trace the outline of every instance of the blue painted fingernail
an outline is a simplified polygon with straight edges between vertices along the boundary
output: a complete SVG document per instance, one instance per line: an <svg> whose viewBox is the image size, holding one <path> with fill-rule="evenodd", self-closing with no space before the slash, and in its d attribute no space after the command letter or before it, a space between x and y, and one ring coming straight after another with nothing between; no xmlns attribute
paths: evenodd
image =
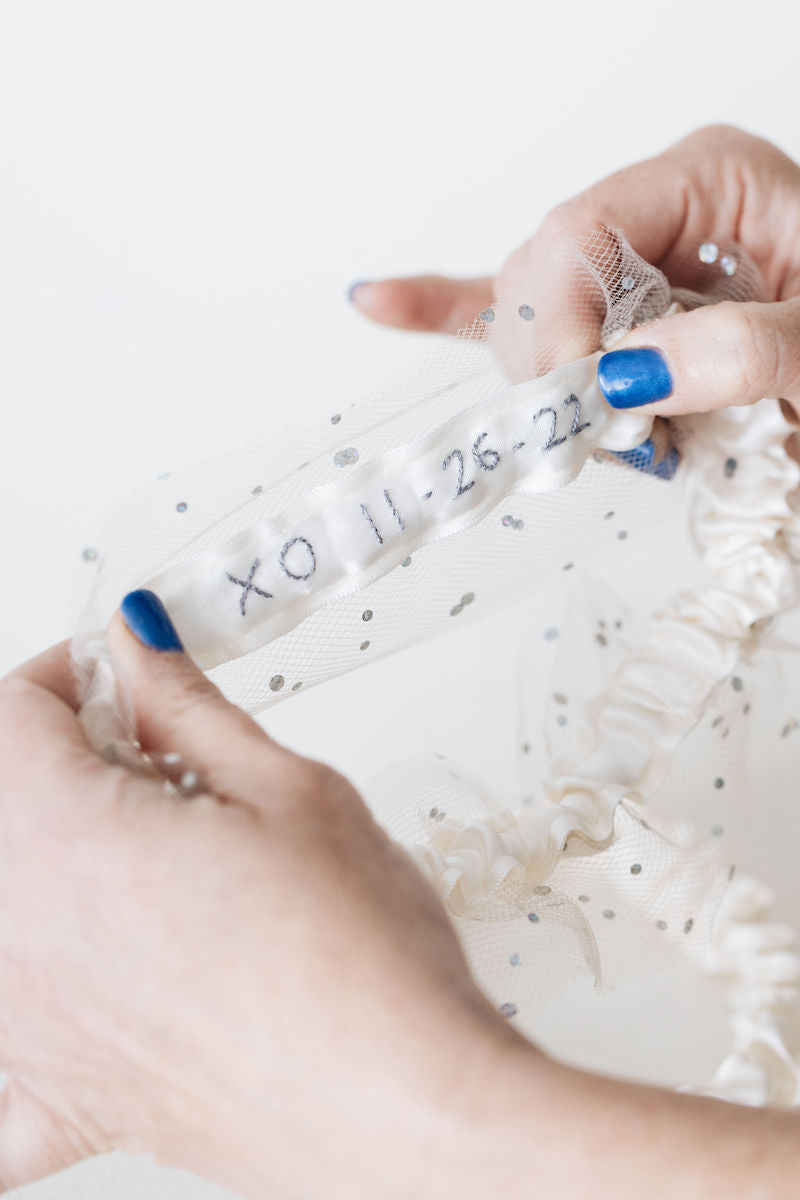
<svg viewBox="0 0 800 1200"><path fill-rule="evenodd" d="M661 351L655 348L645 347L612 351L602 356L598 364L597 373L598 383L605 398L613 408L625 409L653 403L672 395L673 381L666 360Z"/></svg>
<svg viewBox="0 0 800 1200"><path fill-rule="evenodd" d="M160 651L183 651L183 646L164 605L155 593L146 589L139 589L126 594L120 606L121 614L128 628L144 646Z"/></svg>
<svg viewBox="0 0 800 1200"><path fill-rule="evenodd" d="M357 281L352 284L348 290L347 294L347 298L350 302L354 301L355 294L358 289L366 285L370 281Z"/></svg>

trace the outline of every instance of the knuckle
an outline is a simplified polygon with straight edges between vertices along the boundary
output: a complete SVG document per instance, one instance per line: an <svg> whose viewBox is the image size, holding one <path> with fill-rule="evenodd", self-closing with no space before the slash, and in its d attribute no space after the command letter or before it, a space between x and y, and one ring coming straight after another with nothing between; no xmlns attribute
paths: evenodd
<svg viewBox="0 0 800 1200"><path fill-rule="evenodd" d="M734 371L734 386L740 394L741 402L753 401L768 393L774 382L780 377L781 365L781 343L773 324L762 319L761 306L732 302L724 302L718 306L718 316L722 341L730 350Z"/></svg>

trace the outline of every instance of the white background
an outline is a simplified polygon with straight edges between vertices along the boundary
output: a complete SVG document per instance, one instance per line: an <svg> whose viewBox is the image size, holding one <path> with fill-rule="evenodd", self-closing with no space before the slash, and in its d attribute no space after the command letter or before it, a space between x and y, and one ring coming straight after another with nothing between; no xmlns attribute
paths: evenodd
<svg viewBox="0 0 800 1200"><path fill-rule="evenodd" d="M334 413L414 351L422 338L370 327L344 298L351 280L422 271L491 273L555 203L623 164L651 154L701 124L724 120L762 134L800 158L797 6L786 2L514 2L299 3L282 6L238 0L140 0L136 3L5 0L0 5L0 603L0 672L71 632L72 589L94 518L120 493L158 473L284 424ZM31 1188L28 1197L210 1196L208 1186L113 1155ZM275 711L273 729L292 743L335 760L357 776L367 768L353 736L332 729L322 690ZM402 699L414 656L368 670L391 672L407 719L401 748L453 733L435 693L414 709ZM365 754L383 755L387 738L361 731ZM498 644L496 675L511 667L512 653Z"/></svg>

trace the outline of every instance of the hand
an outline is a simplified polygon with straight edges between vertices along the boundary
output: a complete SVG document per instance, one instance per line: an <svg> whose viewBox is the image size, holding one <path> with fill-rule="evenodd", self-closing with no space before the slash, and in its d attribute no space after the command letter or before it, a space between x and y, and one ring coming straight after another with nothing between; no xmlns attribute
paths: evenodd
<svg viewBox="0 0 800 1200"><path fill-rule="evenodd" d="M0 685L0 1061L11 1077L0 1111L0 1188L14 1187L107 1148L150 1149L159 1161L195 1170L248 1193L311 1197L424 1196L419 1174L435 1183L435 1168L469 1105L478 1108L489 1062L510 1046L535 1053L477 990L443 906L410 858L385 835L349 783L334 771L281 748L211 685L183 652L163 608L136 592L123 606L136 638L118 613L107 636L121 676L129 684L141 742L151 752L174 752L205 781L205 791L190 798L164 794L163 781L110 764L89 748L77 718L67 646L58 646L15 672Z"/></svg>
<svg viewBox="0 0 800 1200"><path fill-rule="evenodd" d="M663 270L674 286L689 286L697 275L697 250L703 242L739 243L761 271L765 291L761 301L719 304L658 320L631 331L600 366L599 381L609 402L620 408L648 403L654 415L668 416L754 402L764 396L781 397L800 407L800 167L770 143L725 125L701 129L655 157L620 171L553 210L530 240L512 255L494 278L461 280L430 276L356 284L351 294L357 309L373 320L402 328L456 333L496 298L519 296L535 304L536 282L562 279L553 338L554 355L547 368L599 349L601 313L591 321L578 282L563 271L564 253L574 249L579 238L603 225L621 228L637 253ZM655 347L657 355L620 355L620 351Z"/></svg>

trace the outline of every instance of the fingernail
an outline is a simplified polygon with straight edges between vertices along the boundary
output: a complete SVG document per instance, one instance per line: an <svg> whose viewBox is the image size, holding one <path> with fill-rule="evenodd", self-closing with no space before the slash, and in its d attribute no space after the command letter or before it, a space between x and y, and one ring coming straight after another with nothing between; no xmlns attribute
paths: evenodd
<svg viewBox="0 0 800 1200"><path fill-rule="evenodd" d="M657 348L645 348L624 349L608 352L599 361L597 371L598 383L608 403L614 408L625 409L652 403L670 396L673 390L673 381L664 355Z"/></svg>
<svg viewBox="0 0 800 1200"><path fill-rule="evenodd" d="M354 302L355 294L358 289L363 287L370 281L357 281L352 284L348 290L347 297L350 302Z"/></svg>
<svg viewBox="0 0 800 1200"><path fill-rule="evenodd" d="M126 594L120 606L121 614L128 628L144 646L160 651L183 651L183 646L164 605L155 593L146 589L139 589Z"/></svg>

